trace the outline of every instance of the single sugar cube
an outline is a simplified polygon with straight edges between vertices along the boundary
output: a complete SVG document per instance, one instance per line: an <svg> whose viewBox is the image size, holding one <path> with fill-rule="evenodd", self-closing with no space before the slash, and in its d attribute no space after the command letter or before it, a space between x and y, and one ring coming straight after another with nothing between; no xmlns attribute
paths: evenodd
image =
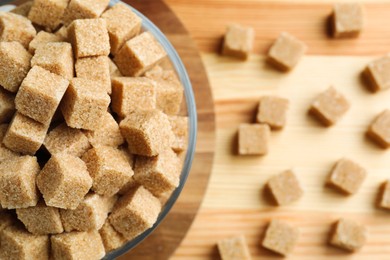
<svg viewBox="0 0 390 260"><path fill-rule="evenodd" d="M16 109L21 113L43 124L48 125L53 117L69 85L69 81L38 66L34 66L30 71L22 83L20 88L16 96L15 101Z"/></svg>
<svg viewBox="0 0 390 260"><path fill-rule="evenodd" d="M364 19L363 8L361 4L357 3L336 3L333 8L332 18L332 23L333 37L338 38L355 38L359 36L363 28L364 23Z"/></svg>
<svg viewBox="0 0 390 260"><path fill-rule="evenodd" d="M19 154L12 151L7 148L2 142L5 135L9 126L8 124L1 124L0 127L0 162L8 160L12 158L16 158L19 157ZM1 205L0 207L1 209Z"/></svg>
<svg viewBox="0 0 390 260"><path fill-rule="evenodd" d="M112 210L117 199L116 197L105 197L95 194L88 194L85 198L79 205L76 209L72 210L67 210L61 209L60 212L63 225L66 232L70 232L74 230L79 231L97 230L101 229L106 220L108 215Z"/></svg>
<svg viewBox="0 0 390 260"><path fill-rule="evenodd" d="M145 77L120 77L112 79L112 90L113 92L111 96L112 100L112 110L120 116L124 117L130 113L135 110L150 110L156 108L156 83L152 80Z"/></svg>
<svg viewBox="0 0 390 260"><path fill-rule="evenodd" d="M310 113L317 118L320 122L326 126L330 126L335 124L339 120L343 117L350 108L350 104L344 95L339 92L333 87L329 87L329 88L318 96L312 104L310 109Z"/></svg>
<svg viewBox="0 0 390 260"><path fill-rule="evenodd" d="M368 64L363 73L363 74L367 80L368 85L369 83L369 88L374 92L387 89L390 88L390 56L387 55L375 60Z"/></svg>
<svg viewBox="0 0 390 260"><path fill-rule="evenodd" d="M136 237L146 230L152 227L156 221L161 209L160 201L147 190L143 187L139 186L125 195L120 199L109 217L110 222L116 230L122 234L126 239L130 240Z"/></svg>
<svg viewBox="0 0 390 260"><path fill-rule="evenodd" d="M81 78L75 78L71 81L67 90L61 103L61 110L68 126L75 128L89 130L95 130L100 127L101 119L107 111L110 102L110 98L99 82Z"/></svg>
<svg viewBox="0 0 390 260"><path fill-rule="evenodd" d="M118 147L124 143L124 138L123 138L118 124L110 113L106 112L102 118L101 125L96 130L92 131L86 131L84 132L88 139L90 143L94 147L101 146L105 146Z"/></svg>
<svg viewBox="0 0 390 260"><path fill-rule="evenodd" d="M101 86L106 90L108 94L111 94L111 88L110 67L109 63L110 59L106 56L100 56L96 57L90 57L78 59L75 66L76 74L78 78L84 78L93 80L101 82Z"/></svg>
<svg viewBox="0 0 390 260"><path fill-rule="evenodd" d="M273 129L281 129L285 126L286 122L286 116L289 104L289 102L287 99L278 97L270 96L265 96L261 98L258 109L257 118L257 122L267 124Z"/></svg>
<svg viewBox="0 0 390 260"><path fill-rule="evenodd" d="M3 140L3 144L12 151L17 152L24 154L34 155L42 145L46 135L49 125L44 125L33 120L17 112L12 120L6 133Z"/></svg>
<svg viewBox="0 0 390 260"><path fill-rule="evenodd" d="M114 56L119 50L125 43L127 41L138 35L141 29L142 21L129 7L121 3L118 3L111 8L104 12L101 17L105 19L107 23L107 26L110 38L111 52Z"/></svg>
<svg viewBox="0 0 390 260"><path fill-rule="evenodd" d="M181 165L179 157L170 149L167 149L166 151L159 153L159 155L155 157L144 157L140 156L136 158L134 173L134 180L138 183L142 185L150 191L154 196L159 196L165 192L172 190L178 186L180 181Z"/></svg>
<svg viewBox="0 0 390 260"><path fill-rule="evenodd" d="M85 163L80 158L63 153L52 155L51 157L39 174L37 178L37 185L44 198L46 205L64 209L76 209L90 189L92 185L92 179L89 175Z"/></svg>
<svg viewBox="0 0 390 260"><path fill-rule="evenodd" d="M15 8L10 11L12 13L17 14L22 16L27 17L29 12L30 12L32 6L34 1L28 1L24 3L15 7Z"/></svg>
<svg viewBox="0 0 390 260"><path fill-rule="evenodd" d="M336 223L336 227L330 239L330 244L339 248L349 251L353 252L358 250L363 247L366 242L367 238L367 229L362 225L352 220L346 219L341 219Z"/></svg>
<svg viewBox="0 0 390 260"><path fill-rule="evenodd" d="M384 148L386 148L390 147L390 110L386 110L379 114L371 124L367 132L368 137L369 137L380 146Z"/></svg>
<svg viewBox="0 0 390 260"><path fill-rule="evenodd" d="M246 60L249 56L253 49L255 34L253 28L247 28L237 24L233 24L228 26L224 39L222 50L222 55L235 57L241 59Z"/></svg>
<svg viewBox="0 0 390 260"><path fill-rule="evenodd" d="M13 13L5 12L0 12L0 42L18 42L22 44L24 48L28 48L29 44L33 39L36 35L36 31L30 20L25 17Z"/></svg>
<svg viewBox="0 0 390 260"><path fill-rule="evenodd" d="M238 237L234 237L218 241L218 249L222 260L251 260L251 258L250 254L246 240L244 236L236 236Z"/></svg>
<svg viewBox="0 0 390 260"><path fill-rule="evenodd" d="M95 230L87 232L73 232L60 234L51 236L51 251L53 259L80 259L99 260L105 256L105 251L103 243L98 231Z"/></svg>
<svg viewBox="0 0 390 260"><path fill-rule="evenodd" d="M30 259L35 260L48 260L50 255L50 246L49 237L46 235L36 235L32 234L27 231L20 225L14 225L6 228L0 233L0 242L1 246L0 255L0 259L13 259L26 260Z"/></svg>
<svg viewBox="0 0 390 260"><path fill-rule="evenodd" d="M57 208L51 207L46 206L44 202L40 201L36 206L22 209L17 209L16 211L18 219L24 224L27 230L31 233L36 235L57 234L61 233L64 231L60 216L59 210Z"/></svg>
<svg viewBox="0 0 390 260"><path fill-rule="evenodd" d="M107 7L109 3L109 0L70 0L69 4L66 10L63 21L66 25L70 24L73 20L81 19L96 18L100 17L103 12Z"/></svg>
<svg viewBox="0 0 390 260"><path fill-rule="evenodd" d="M104 245L105 249L106 252L110 252L123 246L127 241L120 233L116 231L107 219L103 226L99 231L101 237Z"/></svg>
<svg viewBox="0 0 390 260"><path fill-rule="evenodd" d="M52 31L56 29L61 24L63 16L68 4L68 0L35 0L27 17L34 23L41 26L45 27L47 30Z"/></svg>
<svg viewBox="0 0 390 260"><path fill-rule="evenodd" d="M116 77L123 77L123 76L120 72L117 66L112 59L109 59L109 63L110 73L111 78Z"/></svg>
<svg viewBox="0 0 390 260"><path fill-rule="evenodd" d="M386 181L381 187L380 194L379 207L383 208L384 209L390 209L390 181Z"/></svg>
<svg viewBox="0 0 390 260"><path fill-rule="evenodd" d="M186 150L188 146L188 133L189 135L188 128L188 117L180 116L171 116L170 115L169 120L171 124L172 130L175 136L175 138L172 145L172 149L177 153L180 153Z"/></svg>
<svg viewBox="0 0 390 260"><path fill-rule="evenodd" d="M45 138L44 145L51 154L66 153L77 157L81 157L84 153L88 151L91 146L87 137L81 130L68 127L64 122L58 126L50 131Z"/></svg>
<svg viewBox="0 0 390 260"><path fill-rule="evenodd" d="M8 123L12 118L15 112L14 96L9 93L0 87L0 124L4 123Z"/></svg>
<svg viewBox="0 0 390 260"><path fill-rule="evenodd" d="M121 133L126 140L129 146L129 153L146 156L155 156L170 147L174 137L170 123L167 115L158 110L139 110L131 113L123 120L121 121L120 125Z"/></svg>
<svg viewBox="0 0 390 260"><path fill-rule="evenodd" d="M68 33L73 46L73 48L76 58L80 58L94 56L107 56L110 52L110 45L106 22L104 19L98 18L99 19L94 19L76 20L70 25Z"/></svg>
<svg viewBox="0 0 390 260"><path fill-rule="evenodd" d="M89 173L93 180L92 190L101 195L106 196L113 196L130 180L134 173L131 166L127 153L116 148L105 146L99 146L91 149L82 157L88 168Z"/></svg>
<svg viewBox="0 0 390 260"><path fill-rule="evenodd" d="M289 224L279 220L273 219L267 228L264 239L262 243L262 246L270 250L283 256L287 256L292 252L295 246L298 241L300 232L298 228L294 227Z"/></svg>
<svg viewBox="0 0 390 260"><path fill-rule="evenodd" d="M303 195L303 191L300 185L299 181L293 171L289 170L286 171L273 177L268 181L267 186L274 198L277 204L281 206L290 204L300 199Z"/></svg>
<svg viewBox="0 0 390 260"><path fill-rule="evenodd" d="M268 145L270 134L270 127L265 124L242 124L239 126L238 139L238 147L239 145L238 151L240 155L264 155L268 153Z"/></svg>
<svg viewBox="0 0 390 260"><path fill-rule="evenodd" d="M30 69L30 61L32 56L28 53L20 43L16 42L0 42L0 85L10 92L17 92L21 83L26 76Z"/></svg>
<svg viewBox="0 0 390 260"><path fill-rule="evenodd" d="M68 26L63 25L63 26L59 27L61 28L59 29L55 32L55 35L63 39L64 42L69 42L68 31Z"/></svg>
<svg viewBox="0 0 390 260"><path fill-rule="evenodd" d="M0 163L0 202L3 208L13 209L18 208L25 208L35 206L38 201L38 193L35 185L36 177L40 170L36 157L28 156L20 156Z"/></svg>
<svg viewBox="0 0 390 260"><path fill-rule="evenodd" d="M154 37L150 32L145 32L141 34L128 41L124 45L115 56L114 60L118 67L121 73L126 76L140 76L163 60L167 55L167 54L161 45Z"/></svg>
<svg viewBox="0 0 390 260"><path fill-rule="evenodd" d="M329 184L346 193L347 194L356 194L363 182L366 177L367 173L363 167L356 163L348 159L344 158L337 162L333 169L329 177L328 182Z"/></svg>
<svg viewBox="0 0 390 260"><path fill-rule="evenodd" d="M31 54L34 54L37 48L42 46L48 43L53 42L60 42L64 39L63 38L54 34L43 31L40 31L32 41L30 42L29 47L28 49Z"/></svg>
<svg viewBox="0 0 390 260"><path fill-rule="evenodd" d="M269 63L276 67L278 69L282 71L287 71L293 69L298 63L306 51L307 49L306 45L302 42L293 36L285 32L282 32L274 43L270 49L268 53L268 59Z"/></svg>

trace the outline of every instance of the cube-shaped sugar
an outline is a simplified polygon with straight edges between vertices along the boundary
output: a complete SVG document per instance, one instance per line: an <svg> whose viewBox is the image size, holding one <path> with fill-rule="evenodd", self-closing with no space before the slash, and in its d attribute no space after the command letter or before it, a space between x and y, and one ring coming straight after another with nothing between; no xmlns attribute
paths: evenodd
<svg viewBox="0 0 390 260"><path fill-rule="evenodd" d="M107 219L103 226L99 231L101 237L105 248L105 250L107 253L116 249L124 245L127 241L120 233L116 231Z"/></svg>
<svg viewBox="0 0 390 260"><path fill-rule="evenodd" d="M270 134L270 127L265 124L242 124L239 126L238 139L238 153L241 155L263 155L267 154L269 149L268 145Z"/></svg>
<svg viewBox="0 0 390 260"><path fill-rule="evenodd" d="M265 96L261 98L258 109L257 118L257 122L267 124L273 129L281 129L285 126L286 122L288 106L289 106L289 102L287 99L273 96Z"/></svg>
<svg viewBox="0 0 390 260"><path fill-rule="evenodd" d="M9 125L7 124L1 124L0 127L0 161L5 161L12 158L16 158L19 157L19 154L12 151L7 148L2 142L5 135L9 127Z"/></svg>
<svg viewBox="0 0 390 260"><path fill-rule="evenodd" d="M12 95L8 92L1 88L0 89L0 124L4 123L8 123L12 118L15 112L14 96Z"/></svg>
<svg viewBox="0 0 390 260"><path fill-rule="evenodd" d="M364 22L364 14L362 5L358 3L336 3L333 8L332 18L332 29L333 37L338 38L355 38L359 36L363 28Z"/></svg>
<svg viewBox="0 0 390 260"><path fill-rule="evenodd" d="M29 47L28 49L31 54L34 54L37 48L42 46L48 43L53 42L60 42L64 39L62 37L54 34L43 31L40 31L32 41L30 42Z"/></svg>
<svg viewBox="0 0 390 260"><path fill-rule="evenodd" d="M222 55L235 57L241 59L245 60L249 58L250 53L253 49L254 41L254 36L255 34L253 28L244 27L238 24L233 24L228 26L225 35L222 50Z"/></svg>
<svg viewBox="0 0 390 260"><path fill-rule="evenodd" d="M289 170L286 171L273 177L268 181L267 186L274 198L276 202L279 206L290 204L300 199L303 195L303 191L300 185L299 181L293 171Z"/></svg>
<svg viewBox="0 0 390 260"><path fill-rule="evenodd" d="M241 235L241 236L234 237L225 239L218 241L218 250L222 260L238 260L236 259L245 260L251 260L251 256L249 250L245 237Z"/></svg>
<svg viewBox="0 0 390 260"><path fill-rule="evenodd" d="M90 57L78 59L75 66L76 74L78 78L84 78L93 80L101 82L101 86L106 90L108 94L111 94L111 88L110 67L109 63L110 59L106 56L99 56L95 57Z"/></svg>
<svg viewBox="0 0 390 260"><path fill-rule="evenodd" d="M380 197L378 203L380 208L386 209L390 209L390 181L388 180L385 182L384 182L380 189Z"/></svg>
<svg viewBox="0 0 390 260"><path fill-rule="evenodd" d="M27 76L22 83L15 99L15 104L17 111L35 120L36 121L46 125L50 123L52 118L58 107L62 98L64 95L69 85L69 81L53 73L38 66L34 66L29 72Z"/></svg>
<svg viewBox="0 0 390 260"><path fill-rule="evenodd" d="M117 147L124 143L124 138L123 138L118 124L110 113L107 113L103 116L100 127L93 131L86 131L84 132L92 146L96 147L97 146L106 146Z"/></svg>
<svg viewBox="0 0 390 260"><path fill-rule="evenodd" d="M13 13L5 12L0 12L0 42L18 42L22 44L24 48L28 48L29 44L33 39L36 35L36 31L30 20L25 17Z"/></svg>
<svg viewBox="0 0 390 260"><path fill-rule="evenodd" d="M61 28L59 29L55 32L55 35L63 39L63 41L68 42L69 42L68 31L68 26L63 25L63 26L59 27Z"/></svg>
<svg viewBox="0 0 390 260"><path fill-rule="evenodd" d="M186 150L188 145L188 133L189 135L188 128L188 117L180 116L171 116L170 115L169 120L171 124L172 130L175 136L175 138L172 145L172 149L177 153L180 153Z"/></svg>
<svg viewBox="0 0 390 260"><path fill-rule="evenodd" d="M369 63L365 69L363 73L364 76L367 81L369 89L375 92L382 90L384 90L390 88L390 56L386 55Z"/></svg>
<svg viewBox="0 0 390 260"><path fill-rule="evenodd" d="M16 14L21 15L25 17L27 17L29 12L30 12L32 6L34 1L31 0L17 6L9 12Z"/></svg>
<svg viewBox="0 0 390 260"><path fill-rule="evenodd" d="M300 233L298 228L294 227L289 224L279 220L272 220L267 228L264 239L262 243L262 246L270 250L283 256L289 255L293 250L299 238Z"/></svg>
<svg viewBox="0 0 390 260"><path fill-rule="evenodd" d="M70 24L73 20L81 19L96 18L100 17L103 12L107 7L109 3L109 0L70 0L69 4L66 10L63 21L66 25Z"/></svg>
<svg viewBox="0 0 390 260"><path fill-rule="evenodd" d="M140 76L163 60L167 55L165 51L161 45L154 37L150 32L145 32L126 42L124 46L119 50L114 59L121 73L126 76Z"/></svg>
<svg viewBox="0 0 390 260"><path fill-rule="evenodd" d="M36 24L44 27L48 30L51 31L55 30L61 24L62 20L64 14L68 4L68 0L35 0L28 15L29 19Z"/></svg>
<svg viewBox="0 0 390 260"><path fill-rule="evenodd" d="M64 209L76 209L90 189L92 185L92 179L89 175L85 163L80 158L63 153L61 154L54 154L46 164L37 177L37 185L44 198L46 205Z"/></svg>
<svg viewBox="0 0 390 260"><path fill-rule="evenodd" d="M120 72L117 66L112 59L109 59L109 63L110 73L111 78L116 77L123 77L123 76Z"/></svg>
<svg viewBox="0 0 390 260"><path fill-rule="evenodd" d="M362 225L352 220L346 219L340 219L337 223L334 231L330 239L330 244L339 248L349 251L353 252L358 250L362 248L365 244L367 240L367 229Z"/></svg>
<svg viewBox="0 0 390 260"><path fill-rule="evenodd" d="M371 124L367 132L368 137L369 137L380 146L384 148L386 148L390 147L390 110L386 110L379 114Z"/></svg>

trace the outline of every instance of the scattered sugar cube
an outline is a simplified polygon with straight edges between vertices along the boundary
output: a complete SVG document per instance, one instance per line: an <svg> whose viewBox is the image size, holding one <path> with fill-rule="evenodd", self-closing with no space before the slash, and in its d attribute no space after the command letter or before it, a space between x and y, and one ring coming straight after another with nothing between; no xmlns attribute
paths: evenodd
<svg viewBox="0 0 390 260"><path fill-rule="evenodd" d="M370 89L374 92L387 89L390 88L390 56L386 55L369 63L365 69L363 73L363 74L367 80Z"/></svg>
<svg viewBox="0 0 390 260"><path fill-rule="evenodd" d="M74 78L71 82L67 90L61 103L61 110L68 126L81 129L90 130L94 130L101 126L100 125L102 118L107 111L110 102L110 98L99 82L81 78Z"/></svg>
<svg viewBox="0 0 390 260"><path fill-rule="evenodd" d="M91 149L82 157L88 168L89 173L93 180L92 190L101 195L106 196L113 196L130 180L134 173L130 164L130 161L126 152L113 147L99 146Z"/></svg>
<svg viewBox="0 0 390 260"><path fill-rule="evenodd" d="M357 193L365 178L367 174L366 170L358 164L348 159L344 158L337 162L332 171L328 180L329 184L346 193L347 194L352 194Z"/></svg>
<svg viewBox="0 0 390 260"><path fill-rule="evenodd" d="M117 232L109 222L108 219L107 219L103 226L99 231L101 237L105 248L105 252L109 252L119 248L123 246L127 241L119 232Z"/></svg>
<svg viewBox="0 0 390 260"><path fill-rule="evenodd" d="M61 24L63 16L68 4L68 0L35 0L27 17L34 23L41 26L45 27L47 30L52 31L56 29Z"/></svg>
<svg viewBox="0 0 390 260"><path fill-rule="evenodd" d="M42 145L46 135L49 125L44 125L33 120L25 116L18 112L16 112L14 117L11 122L3 140L3 144L12 151L17 152L24 154L34 155Z"/></svg>
<svg viewBox="0 0 390 260"><path fill-rule="evenodd" d="M122 234L126 239L130 240L136 237L146 230L152 227L156 221L161 209L160 201L147 190L143 187L139 186L125 195L120 199L109 217L110 222L116 230Z"/></svg>
<svg viewBox="0 0 390 260"><path fill-rule="evenodd" d="M188 128L188 117L180 116L170 116L169 119L172 128L173 134L174 132L175 137L174 141L172 145L172 149L177 153L180 153L186 150L188 146L188 133L189 135Z"/></svg>
<svg viewBox="0 0 390 260"><path fill-rule="evenodd" d="M94 56L107 56L110 52L110 48L109 37L107 29L106 20L100 18L96 19L75 20L70 26L68 32L69 37L72 43L74 52L76 57L79 58Z"/></svg>
<svg viewBox="0 0 390 260"><path fill-rule="evenodd" d="M36 177L40 170L36 157L28 156L22 156L7 160L1 163L0 164L0 202L3 208L13 209L31 207L36 205L38 201L38 193L35 185Z"/></svg>
<svg viewBox="0 0 390 260"><path fill-rule="evenodd" d="M241 59L246 60L249 56L253 49L255 33L253 28L247 28L237 24L233 24L228 26L225 35L222 50L222 55L235 57Z"/></svg>
<svg viewBox="0 0 390 260"><path fill-rule="evenodd" d="M36 31L30 20L25 17L13 13L5 12L0 12L0 42L18 42L22 44L24 48L28 48L29 44L33 39L36 35Z"/></svg>
<svg viewBox="0 0 390 260"><path fill-rule="evenodd" d="M60 42L64 39L62 37L54 34L43 31L40 31L32 41L30 42L29 47L28 49L31 54L34 54L37 48L43 46L48 43L53 42Z"/></svg>
<svg viewBox="0 0 390 260"><path fill-rule="evenodd" d="M234 237L218 241L218 249L222 260L251 260L251 258L248 246L245 237L241 235L241 236Z"/></svg>
<svg viewBox="0 0 390 260"><path fill-rule="evenodd" d="M106 56L100 56L96 57L90 57L78 59L75 66L76 74L78 78L84 78L93 80L101 82L101 86L106 90L108 94L111 94L111 88L110 67L109 63L110 59Z"/></svg>
<svg viewBox="0 0 390 260"><path fill-rule="evenodd" d="M363 28L364 19L363 8L361 4L357 3L337 3L334 4L332 16L333 37L338 38L355 38L359 36Z"/></svg>
<svg viewBox="0 0 390 260"><path fill-rule="evenodd" d="M268 53L268 61L274 66L278 69L282 71L288 71L294 68L307 50L307 48L305 44L293 36L285 32L282 32L277 39L270 49Z"/></svg>
<svg viewBox="0 0 390 260"><path fill-rule="evenodd" d="M79 205L76 209L72 210L67 210L61 209L60 212L63 225L66 232L70 232L74 230L79 231L97 230L101 229L107 217L109 212L111 212L114 205L117 199L116 197L105 197L95 194L88 194L85 198Z"/></svg>
<svg viewBox="0 0 390 260"><path fill-rule="evenodd" d="M4 123L8 123L12 118L15 112L14 96L9 93L0 87L0 124Z"/></svg>
<svg viewBox="0 0 390 260"><path fill-rule="evenodd" d="M27 76L22 83L15 99L16 110L21 113L43 124L48 125L51 121L69 84L69 81L38 66L34 66L29 72Z"/></svg>
<svg viewBox="0 0 390 260"><path fill-rule="evenodd" d="M384 209L390 209L390 181L386 181L381 187L380 198L379 203L379 207L383 208Z"/></svg>
<svg viewBox="0 0 390 260"><path fill-rule="evenodd" d="M0 85L9 91L14 93L18 91L20 85L30 69L30 61L32 56L28 53L20 43L16 42L0 42Z"/></svg>
<svg viewBox="0 0 390 260"><path fill-rule="evenodd" d="M18 219L24 224L27 230L31 233L36 235L57 234L64 232L64 231L60 217L59 211L57 208L51 207L46 206L44 202L40 201L36 206L22 209L17 209L16 211Z"/></svg>
<svg viewBox="0 0 390 260"><path fill-rule="evenodd" d="M111 78L114 77L123 77L123 76L120 72L117 66L112 59L109 59L109 63L110 73Z"/></svg>
<svg viewBox="0 0 390 260"><path fill-rule="evenodd" d="M286 116L289 104L289 102L287 99L278 97L270 96L265 96L261 98L258 109L257 118L257 122L267 124L273 129L281 129L285 126L286 122Z"/></svg>
<svg viewBox="0 0 390 260"><path fill-rule="evenodd" d="M124 117L129 114L133 111L138 109L145 110L150 110L156 108L156 83L152 80L145 77L119 77L112 79L112 104L111 106L114 112L120 116Z"/></svg>
<svg viewBox="0 0 390 260"><path fill-rule="evenodd" d="M24 3L15 7L15 8L10 11L12 13L17 14L22 16L27 17L30 11L34 1L28 1Z"/></svg>
<svg viewBox="0 0 390 260"><path fill-rule="evenodd" d="M124 138L123 138L118 124L110 113L106 113L102 118L101 125L96 130L92 131L86 131L84 132L93 147L101 146L105 146L118 147L124 143Z"/></svg>
<svg viewBox="0 0 390 260"><path fill-rule="evenodd" d="M6 228L10 226L14 223L14 218L12 214L8 211L2 211L0 205L0 233Z"/></svg>
<svg viewBox="0 0 390 260"><path fill-rule="evenodd" d="M66 10L63 21L66 25L70 24L73 21L79 19L97 18L100 17L103 12L107 7L109 3L109 0L70 0L68 7Z"/></svg>
<svg viewBox="0 0 390 260"><path fill-rule="evenodd" d="M93 230L88 232L77 232L65 233L51 236L51 250L53 259L78 259L99 260L105 256L105 251L103 243L98 231Z"/></svg>
<svg viewBox="0 0 390 260"><path fill-rule="evenodd" d="M318 96L312 104L310 109L310 113L316 117L320 122L326 126L330 126L333 125L344 116L349 109L350 105L349 101L345 97L345 96L332 87L330 87Z"/></svg>
<svg viewBox="0 0 390 260"><path fill-rule="evenodd" d="M380 146L384 148L386 148L390 147L390 110L386 110L379 114L371 124L367 132L367 135Z"/></svg>
<svg viewBox="0 0 390 260"><path fill-rule="evenodd" d="M274 219L270 223L266 231L264 241L263 239L262 246L270 250L283 256L289 255L293 250L295 246L298 241L300 232L298 228L294 227L289 224L279 220Z"/></svg>
<svg viewBox="0 0 390 260"><path fill-rule="evenodd" d="M37 185L44 198L46 205L64 209L76 209L90 189L92 185L92 179L89 175L85 163L80 158L63 153L61 154L53 154L40 173L37 178Z"/></svg>
<svg viewBox="0 0 390 260"><path fill-rule="evenodd" d="M63 25L63 26L59 27L61 28L59 29L55 32L55 36L56 35L59 37L63 39L63 41L68 42L69 42L68 31L68 26Z"/></svg>
<svg viewBox="0 0 390 260"><path fill-rule="evenodd" d="M8 124L1 124L0 127L0 162L8 160L12 158L16 158L20 155L19 154L12 151L7 148L2 142L5 135L9 126ZM0 208L1 210L1 205Z"/></svg>
<svg viewBox="0 0 390 260"><path fill-rule="evenodd" d="M293 171L289 170L286 171L273 177L268 181L267 186L271 192L277 204L281 206L290 204L300 199L303 195L303 191L300 185L299 181Z"/></svg>
<svg viewBox="0 0 390 260"><path fill-rule="evenodd" d="M268 145L270 134L270 127L265 124L241 124L239 127L238 137L239 153L241 155L263 155L267 154L269 149Z"/></svg>
<svg viewBox="0 0 390 260"><path fill-rule="evenodd" d="M331 245L353 252L358 250L363 247L366 242L367 238L367 230L363 225L359 224L354 221L346 219L341 219L337 222L335 230L331 237L330 242Z"/></svg>
<svg viewBox="0 0 390 260"><path fill-rule="evenodd" d="M121 133L126 140L129 146L129 153L134 154L148 156L155 156L169 147L174 138L171 126L167 115L158 110L139 110L131 113L123 120L121 121L120 125Z"/></svg>
<svg viewBox="0 0 390 260"><path fill-rule="evenodd" d="M150 32L145 32L126 42L124 46L119 50L114 59L114 60L120 71L123 75L128 76L140 76L163 60L167 55L165 51L161 45L154 37Z"/></svg>

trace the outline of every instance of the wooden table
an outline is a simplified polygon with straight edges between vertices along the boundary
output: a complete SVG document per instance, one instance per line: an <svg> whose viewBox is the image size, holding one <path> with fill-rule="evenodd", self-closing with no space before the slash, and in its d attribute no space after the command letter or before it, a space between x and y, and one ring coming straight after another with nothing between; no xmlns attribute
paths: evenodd
<svg viewBox="0 0 390 260"><path fill-rule="evenodd" d="M219 259L215 244L217 240L238 234L246 235L254 259L266 259L276 257L259 246L265 226L271 218L280 218L300 228L302 236L290 259L318 259L334 257L338 259L366 259L371 256L380 259L390 259L390 213L375 208L374 203L380 183L390 176L390 151L381 150L364 138L364 134L370 121L385 108L390 108L390 91L374 94L368 92L361 81L359 75L364 66L374 58L390 51L390 3L366 1L367 23L362 37L356 40L332 40L327 37L325 31L326 18L331 10L331 1L305 1L293 4L289 1L231 0L165 0L182 20L202 52L202 58L207 69L215 100L217 116L217 142L215 163L208 191L199 214L186 238L171 259ZM233 153L236 131L239 124L253 121L258 99L265 94L279 95L289 98L291 102L286 130L272 133L270 154L264 157L239 157ZM277 72L264 63L264 55L272 42L281 31L288 31L304 41L309 47L308 54L293 72L286 74ZM307 115L308 106L315 96L330 85L334 85L350 99L352 107L348 113L334 128L324 128ZM369 175L358 194L347 198L324 186L325 179L335 161L344 155L359 162L367 168ZM340 217L347 217L363 223L369 228L369 239L367 245L358 253L352 256L326 245L330 224ZM262 194L264 184L271 176L289 168L294 168L305 190L305 195L300 201L290 206L277 208L267 203ZM226 24L236 22L256 28L256 41L255 54L245 63L216 55Z"/></svg>

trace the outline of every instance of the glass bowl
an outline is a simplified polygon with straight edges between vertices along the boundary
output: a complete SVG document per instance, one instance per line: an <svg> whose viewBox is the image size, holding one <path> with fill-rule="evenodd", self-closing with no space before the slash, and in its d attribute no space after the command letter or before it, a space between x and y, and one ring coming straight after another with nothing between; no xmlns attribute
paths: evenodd
<svg viewBox="0 0 390 260"><path fill-rule="evenodd" d="M186 153L185 159L181 173L180 182L179 186L174 191L163 207L156 222L153 227L145 231L137 237L116 250L108 253L103 259L114 259L128 252L135 247L155 230L167 215L177 200L184 186L190 171L195 152L197 129L197 117L195 100L190 80L184 65L175 49L164 34L145 16L141 13L125 3L122 2L134 11L142 20L142 27L144 31L150 31L165 49L168 55L168 57L172 66L180 80L184 88L185 101L185 113L189 119L189 134L188 147ZM12 4L12 0L1 1L0 11L10 11L14 6L5 4ZM110 6L122 1L116 0L110 0Z"/></svg>

